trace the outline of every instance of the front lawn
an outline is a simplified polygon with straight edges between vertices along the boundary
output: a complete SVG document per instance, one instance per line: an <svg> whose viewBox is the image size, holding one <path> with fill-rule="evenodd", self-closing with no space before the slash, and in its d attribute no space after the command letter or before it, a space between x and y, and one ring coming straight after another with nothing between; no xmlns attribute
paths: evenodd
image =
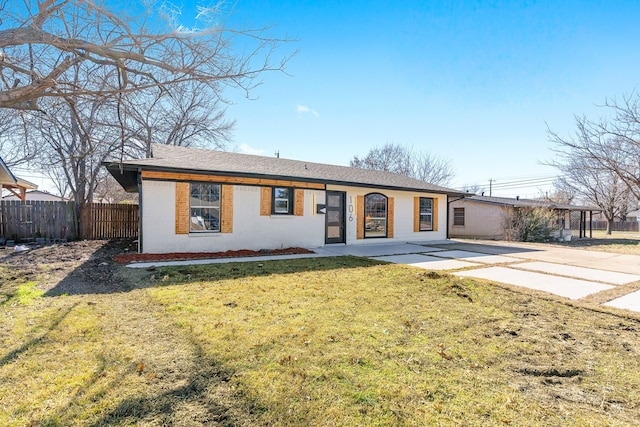
<svg viewBox="0 0 640 427"><path fill-rule="evenodd" d="M24 301L9 297L0 307L0 425L267 425L272 426L353 425L519 425L633 425L640 417L640 323L632 318L605 313L487 284L398 265L383 265L363 258L342 257L169 268L127 274L131 292L48 297L36 295Z"/></svg>

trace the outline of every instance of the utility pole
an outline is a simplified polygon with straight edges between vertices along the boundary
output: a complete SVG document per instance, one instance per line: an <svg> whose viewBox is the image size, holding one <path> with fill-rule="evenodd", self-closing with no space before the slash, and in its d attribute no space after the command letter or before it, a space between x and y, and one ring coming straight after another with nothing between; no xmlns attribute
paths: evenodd
<svg viewBox="0 0 640 427"><path fill-rule="evenodd" d="M489 179L489 185L490 183L489 191L489 195L491 198L492 194L492 183L495 181L492 179L493 178Z"/></svg>

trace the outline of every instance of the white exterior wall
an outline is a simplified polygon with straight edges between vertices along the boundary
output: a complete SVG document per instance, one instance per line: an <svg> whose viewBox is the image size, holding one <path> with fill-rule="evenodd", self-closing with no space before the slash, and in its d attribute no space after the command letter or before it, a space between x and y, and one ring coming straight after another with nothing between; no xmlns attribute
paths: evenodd
<svg viewBox="0 0 640 427"><path fill-rule="evenodd" d="M175 182L169 182L144 180L142 184L142 250L146 253L193 252L210 252L246 249L252 250L294 247L316 247L324 245L325 217L321 214L316 214L315 204L325 204L325 192L318 190L305 190L303 216L283 215L260 216L260 187L238 185L234 185L233 202L233 233L205 233L175 234Z"/></svg>
<svg viewBox="0 0 640 427"><path fill-rule="evenodd" d="M341 191L346 193L346 243L350 245L361 244L373 244L391 241L406 242L431 241L446 240L447 225L446 220L446 213L447 199L446 195L383 190L344 186L328 185L327 191ZM357 196L362 196L375 192L394 198L394 238L379 238L357 239L357 219L356 204ZM430 231L414 232L414 200L415 196L424 197L432 197L438 200L438 231Z"/></svg>
<svg viewBox="0 0 640 427"><path fill-rule="evenodd" d="M469 238L492 239L502 239L504 234L502 228L503 213L505 208L499 205L486 203L480 203L463 199L461 200L453 201L450 205L449 222L451 238ZM453 208L465 208L465 226L453 226L454 217Z"/></svg>

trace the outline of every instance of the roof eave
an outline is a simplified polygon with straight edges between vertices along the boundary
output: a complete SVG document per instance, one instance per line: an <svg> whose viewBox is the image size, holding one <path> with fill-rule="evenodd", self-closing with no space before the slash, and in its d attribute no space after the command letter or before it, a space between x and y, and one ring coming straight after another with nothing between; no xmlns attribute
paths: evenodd
<svg viewBox="0 0 640 427"><path fill-rule="evenodd" d="M351 186L365 188L371 188L402 191L411 191L424 193L441 194L452 196L465 196L469 193L449 191L437 189L430 189L389 185L385 185L339 180L330 180L318 178L296 176L290 175L279 175L213 170L207 170L150 165L145 165L133 163L123 163L105 162L104 164L118 182L126 189L127 189L115 174L121 175L120 171L127 172L131 172L135 171L137 180L137 173L143 170L161 172L174 172L189 173L201 175L216 175L236 177L245 177L265 179L275 179L297 181L330 185ZM136 190L131 191L137 191L137 181L136 182Z"/></svg>
<svg viewBox="0 0 640 427"><path fill-rule="evenodd" d="M139 191L138 184L138 175L141 169L140 167L117 162L103 162L103 166L105 166L109 172L123 188L127 192L134 193Z"/></svg>

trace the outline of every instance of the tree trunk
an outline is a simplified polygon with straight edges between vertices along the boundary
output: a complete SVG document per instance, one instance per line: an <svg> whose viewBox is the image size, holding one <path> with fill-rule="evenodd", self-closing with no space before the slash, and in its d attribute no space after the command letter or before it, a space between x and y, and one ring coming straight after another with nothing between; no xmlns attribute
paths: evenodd
<svg viewBox="0 0 640 427"><path fill-rule="evenodd" d="M609 219L608 218L607 223L606 235L611 235L612 233L613 225L614 221L613 219Z"/></svg>

